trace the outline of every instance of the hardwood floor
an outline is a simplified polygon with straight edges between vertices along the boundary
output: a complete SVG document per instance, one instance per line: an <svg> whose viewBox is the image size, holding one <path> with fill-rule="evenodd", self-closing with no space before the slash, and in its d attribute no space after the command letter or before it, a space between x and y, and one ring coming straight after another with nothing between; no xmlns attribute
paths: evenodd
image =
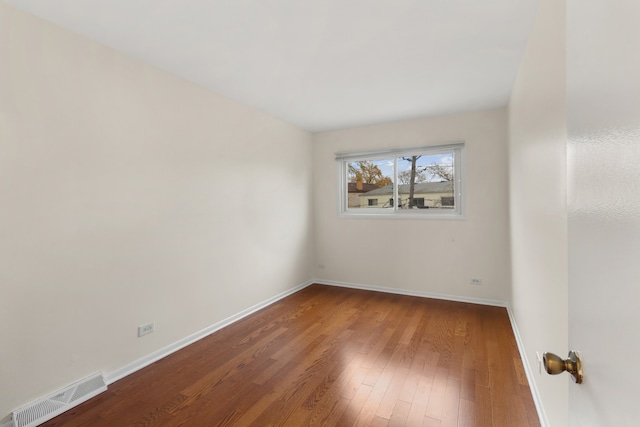
<svg viewBox="0 0 640 427"><path fill-rule="evenodd" d="M502 308L317 285L312 285L177 352L111 385L106 392L44 424L48 426L365 426L540 426L506 311Z"/></svg>

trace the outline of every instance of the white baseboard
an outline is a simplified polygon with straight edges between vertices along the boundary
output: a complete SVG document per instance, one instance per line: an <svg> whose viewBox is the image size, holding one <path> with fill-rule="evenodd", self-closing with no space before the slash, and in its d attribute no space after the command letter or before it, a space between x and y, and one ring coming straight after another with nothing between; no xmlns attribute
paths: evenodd
<svg viewBox="0 0 640 427"><path fill-rule="evenodd" d="M538 415L542 427L549 427L549 422L546 413L542 404L542 400L536 385L534 374L531 370L524 345L521 338L513 313L510 306L507 306L507 310L510 320L515 338L519 351L522 362L529 385L532 396Z"/></svg>
<svg viewBox="0 0 640 427"><path fill-rule="evenodd" d="M317 279L311 282L313 283L357 289L373 291L403 295L430 298L451 301L473 303L476 304L503 307L507 307L508 303L504 301L477 298L443 294L420 291L383 287L374 285L360 284Z"/></svg>
<svg viewBox="0 0 640 427"><path fill-rule="evenodd" d="M105 377L107 384L111 384L185 347L249 315L314 283L313 281L308 281L259 303L193 334L135 361L121 368L106 374Z"/></svg>

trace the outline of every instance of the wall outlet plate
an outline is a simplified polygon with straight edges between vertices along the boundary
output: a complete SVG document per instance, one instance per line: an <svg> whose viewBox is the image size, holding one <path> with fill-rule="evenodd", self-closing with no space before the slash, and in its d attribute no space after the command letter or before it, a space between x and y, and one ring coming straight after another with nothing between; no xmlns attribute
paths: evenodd
<svg viewBox="0 0 640 427"><path fill-rule="evenodd" d="M477 278L473 278L470 280L470 284L473 285L478 286L482 284L482 280Z"/></svg>
<svg viewBox="0 0 640 427"><path fill-rule="evenodd" d="M142 337L143 336L151 333L154 332L154 323L147 323L149 324L140 325L138 328L138 337Z"/></svg>

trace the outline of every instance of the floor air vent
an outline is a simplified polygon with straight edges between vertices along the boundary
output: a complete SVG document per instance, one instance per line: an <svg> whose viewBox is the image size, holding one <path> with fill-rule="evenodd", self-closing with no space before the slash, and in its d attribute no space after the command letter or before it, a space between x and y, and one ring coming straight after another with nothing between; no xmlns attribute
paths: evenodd
<svg viewBox="0 0 640 427"><path fill-rule="evenodd" d="M54 395L41 399L27 406L20 408L12 413L14 425L16 427L34 427L72 408L106 390L107 388L102 374L96 374L96 375L86 378L58 392Z"/></svg>

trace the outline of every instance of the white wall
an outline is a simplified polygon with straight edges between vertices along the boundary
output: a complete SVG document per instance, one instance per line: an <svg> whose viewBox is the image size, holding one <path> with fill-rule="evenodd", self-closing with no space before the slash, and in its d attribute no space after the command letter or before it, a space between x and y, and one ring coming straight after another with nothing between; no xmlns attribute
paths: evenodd
<svg viewBox="0 0 640 427"><path fill-rule="evenodd" d="M316 259L324 268L316 268L315 275L320 280L378 286L413 291L506 301L510 298L510 266L508 232L507 177L507 122L504 108L486 111L406 121L314 134L313 141L316 229ZM466 142L467 215L465 220L435 220L417 219L411 220L344 218L337 215L337 168L334 153L342 151L354 151L442 144L459 141ZM469 284L471 278L482 278L483 286L473 286Z"/></svg>
<svg viewBox="0 0 640 427"><path fill-rule="evenodd" d="M570 426L629 426L638 424L638 397L637 387L640 377L634 363L640 350L640 262L640 83L640 51L637 44L640 39L640 3L621 0L596 0L588 2L568 0L567 55L569 157L569 291L570 298L569 335L570 346L580 351L583 357L585 378L583 385L570 387Z"/></svg>
<svg viewBox="0 0 640 427"><path fill-rule="evenodd" d="M565 71L565 1L542 0L519 70L509 104L509 163L512 273L512 308L525 349L526 355L551 426L563 426L567 424L567 378L538 374L536 352L550 351L565 357L567 353L567 316L568 291L566 185L566 118L565 114L566 94Z"/></svg>
<svg viewBox="0 0 640 427"><path fill-rule="evenodd" d="M107 373L309 279L313 252L311 158L310 134L82 38L0 3L0 344L0 420L13 409L99 370ZM156 332L143 338L136 338L138 324L155 321Z"/></svg>

